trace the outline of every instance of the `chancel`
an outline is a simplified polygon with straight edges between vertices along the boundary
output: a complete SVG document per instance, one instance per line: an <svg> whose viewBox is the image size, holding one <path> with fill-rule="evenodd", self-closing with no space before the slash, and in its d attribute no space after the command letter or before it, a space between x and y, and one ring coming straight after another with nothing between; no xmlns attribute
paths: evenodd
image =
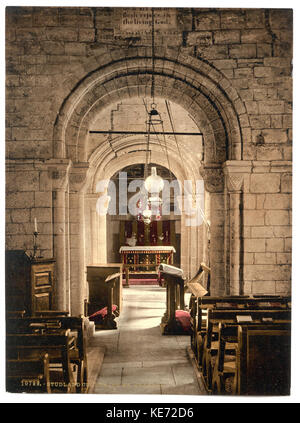
<svg viewBox="0 0 300 423"><path fill-rule="evenodd" d="M6 8L6 319L6 391L12 393L47 393L179 395L286 396L291 394L291 349L292 131L292 74L293 14L291 9L228 8L32 7L15 6ZM112 407L106 417L124 417L123 410ZM138 415L128 409L128 416L138 420Z"/></svg>

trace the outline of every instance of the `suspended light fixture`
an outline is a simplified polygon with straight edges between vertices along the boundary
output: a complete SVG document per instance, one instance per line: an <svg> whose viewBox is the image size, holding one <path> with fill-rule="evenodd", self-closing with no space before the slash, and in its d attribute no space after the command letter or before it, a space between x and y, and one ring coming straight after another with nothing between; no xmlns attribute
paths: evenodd
<svg viewBox="0 0 300 423"><path fill-rule="evenodd" d="M147 191L151 194L151 196L157 197L160 191L161 192L162 191L164 186L164 182L162 178L158 175L157 176L157 171L156 167L151 167L151 175L146 178L145 183L145 187Z"/></svg>
<svg viewBox="0 0 300 423"><path fill-rule="evenodd" d="M159 194L162 190L164 185L163 179L158 175L156 167L151 167L151 175L148 176L148 170L150 150L150 138L151 126L153 129L155 134L155 126L163 123L154 101L154 8L152 8L152 67L151 90L151 95L152 99L151 110L148 112L146 105L145 106L147 113L146 127L147 131L147 144L145 165L144 172L144 186L147 192L146 207L138 217L142 217L145 224L149 224L153 215L157 219L161 219L160 208L162 201L159 196Z"/></svg>

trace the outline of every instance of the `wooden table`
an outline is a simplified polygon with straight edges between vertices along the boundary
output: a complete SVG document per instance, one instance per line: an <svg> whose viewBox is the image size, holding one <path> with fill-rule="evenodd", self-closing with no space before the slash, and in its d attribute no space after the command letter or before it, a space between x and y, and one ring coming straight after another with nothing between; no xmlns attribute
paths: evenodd
<svg viewBox="0 0 300 423"><path fill-rule="evenodd" d="M123 272L125 272L126 282L125 286L129 286L129 273L140 274L158 274L158 268L161 263L173 265L173 256L176 251L173 246L136 246L132 247L126 246L122 246L119 251L121 255L121 259L123 266Z"/></svg>

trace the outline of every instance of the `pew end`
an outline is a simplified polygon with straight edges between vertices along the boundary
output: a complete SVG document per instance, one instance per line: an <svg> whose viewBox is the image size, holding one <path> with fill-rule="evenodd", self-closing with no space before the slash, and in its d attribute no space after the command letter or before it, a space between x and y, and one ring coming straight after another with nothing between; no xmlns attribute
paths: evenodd
<svg viewBox="0 0 300 423"><path fill-rule="evenodd" d="M289 323L284 324L260 325L238 326L238 340L240 352L238 362L238 395L244 395L267 396L290 395L291 359L291 327Z"/></svg>
<svg viewBox="0 0 300 423"><path fill-rule="evenodd" d="M7 359L6 364L6 391L13 393L20 393L24 392L29 393L51 393L49 362L49 357L47 353L40 358L34 359Z"/></svg>

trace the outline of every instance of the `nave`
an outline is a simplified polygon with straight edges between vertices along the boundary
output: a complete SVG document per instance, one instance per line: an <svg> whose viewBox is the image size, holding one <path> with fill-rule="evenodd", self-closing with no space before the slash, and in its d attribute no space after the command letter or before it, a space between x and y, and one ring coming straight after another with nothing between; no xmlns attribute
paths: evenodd
<svg viewBox="0 0 300 423"><path fill-rule="evenodd" d="M98 394L130 394L135 395L140 394L149 395L153 394L160 395L206 395L205 389L198 383L191 363L187 354L187 348L190 344L190 337L182 335L162 336L160 327L161 319L165 311L165 301L166 294L165 289L159 286L133 285L123 291L123 310L118 320L118 326L117 330L97 331L91 341L90 347L105 346L106 350L100 372L91 393Z"/></svg>

